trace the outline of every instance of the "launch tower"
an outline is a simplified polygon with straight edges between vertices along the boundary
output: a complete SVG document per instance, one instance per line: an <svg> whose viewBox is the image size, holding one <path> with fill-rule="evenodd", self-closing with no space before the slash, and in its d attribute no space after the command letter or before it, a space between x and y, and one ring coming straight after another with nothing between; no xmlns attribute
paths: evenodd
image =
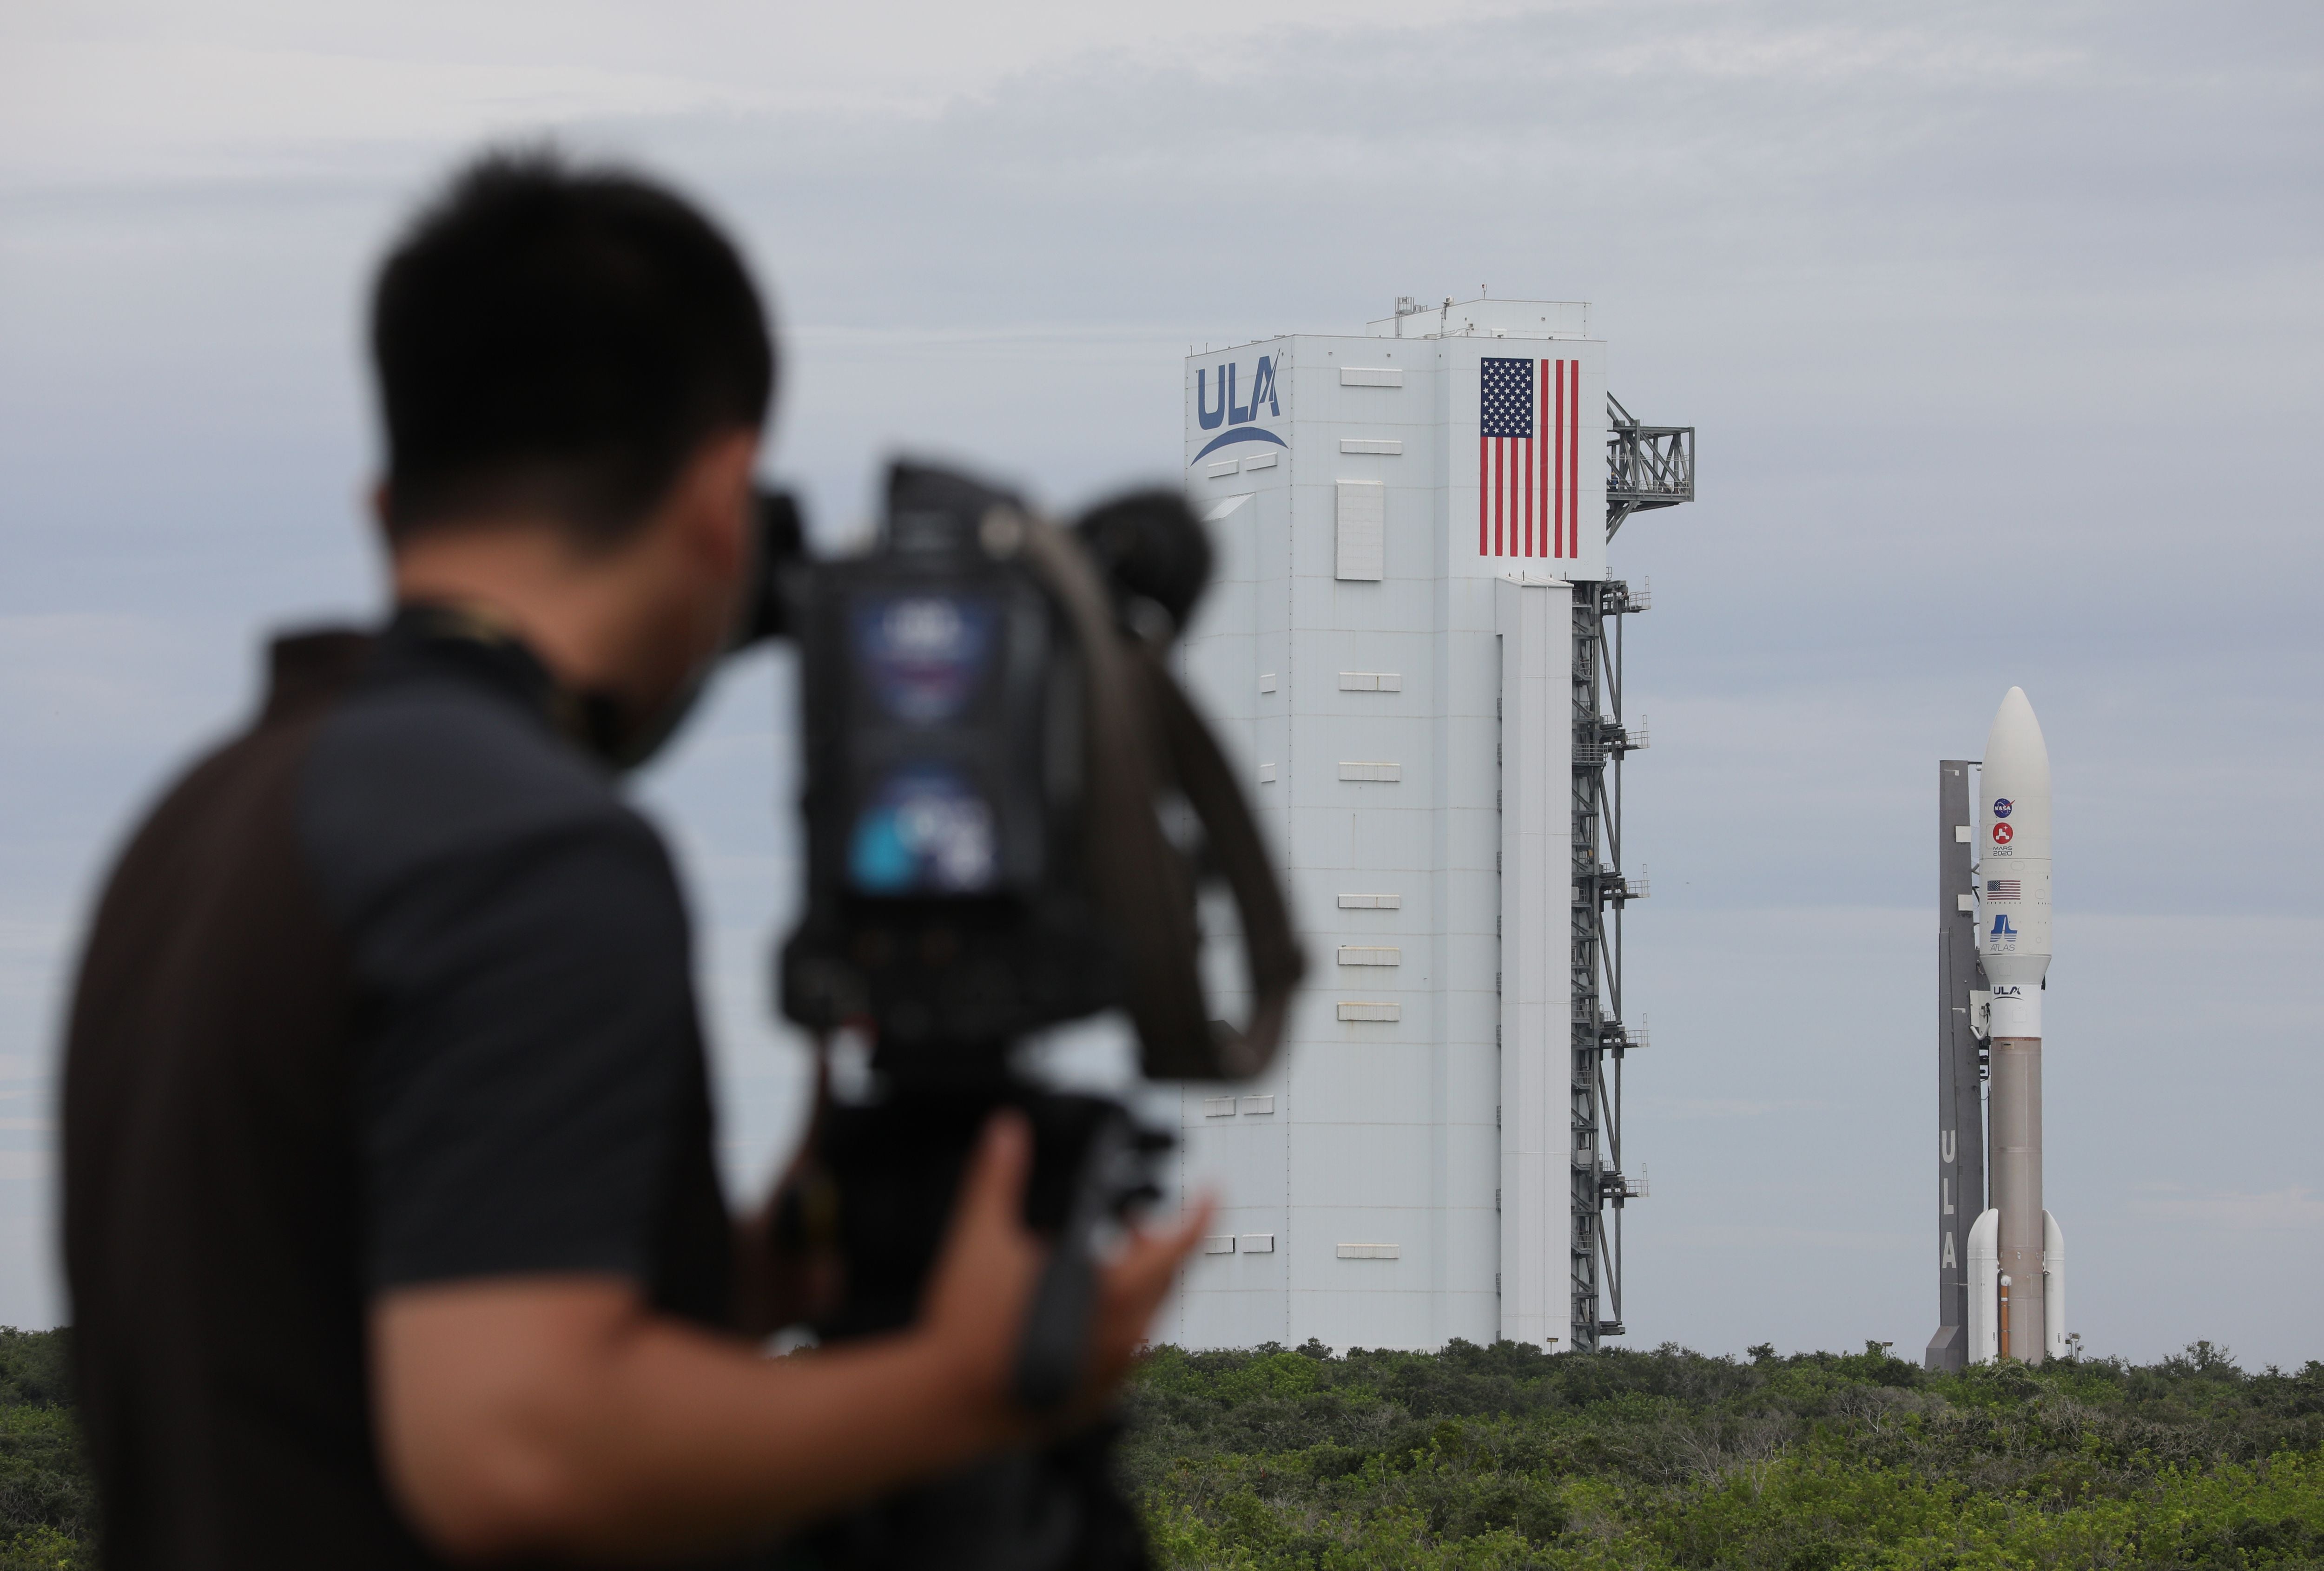
<svg viewBox="0 0 2324 1571"><path fill-rule="evenodd" d="M1646 887L1622 860L1622 762L1648 740L1622 700L1623 624L1648 598L1609 574L1607 543L1632 514L1692 500L1693 430L1642 426L1607 394L1605 351L1582 303L1480 299L1421 308L1409 298L1362 335L1291 335L1189 356L1185 374L1185 483L1220 552L1215 583L1180 657L1273 830L1313 969L1276 1070L1250 1088L1188 1088L1182 1106L1181 1181L1207 1177L1227 1203L1161 1335L1196 1347L1279 1342L1432 1348L1453 1337L1588 1350L1622 1331L1622 1208L1645 1188L1623 1165L1620 1089L1627 1053L1646 1044L1622 998L1622 913Z"/></svg>

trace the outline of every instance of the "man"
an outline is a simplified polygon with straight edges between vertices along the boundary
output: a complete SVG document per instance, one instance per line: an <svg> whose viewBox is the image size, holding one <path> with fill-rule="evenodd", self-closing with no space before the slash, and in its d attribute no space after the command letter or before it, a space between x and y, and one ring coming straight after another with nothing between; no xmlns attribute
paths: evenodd
<svg viewBox="0 0 2324 1571"><path fill-rule="evenodd" d="M733 1227L719 1196L681 899L659 840L615 795L610 773L664 735L729 639L751 561L750 482L775 367L761 310L736 253L697 213L646 182L533 158L485 161L413 226L381 274L371 330L390 460L379 500L399 610L375 638L333 632L279 641L259 718L179 782L129 842L96 914L71 1018L65 1090L65 1239L81 1364L83 1418L102 1495L110 1570L672 1559L741 1552L802 1522L1028 1438L1006 1383L1041 1250L1019 1220L1026 1131L997 1120L971 1166L918 1324L905 1333L782 1360L761 1357L763 1230ZM1201 1220L1131 1241L1106 1270L1084 1412L1120 1374Z"/></svg>

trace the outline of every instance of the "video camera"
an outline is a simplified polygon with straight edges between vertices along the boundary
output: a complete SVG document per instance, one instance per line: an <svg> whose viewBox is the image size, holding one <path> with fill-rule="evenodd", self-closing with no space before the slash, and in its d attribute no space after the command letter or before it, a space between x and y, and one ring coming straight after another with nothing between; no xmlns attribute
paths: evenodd
<svg viewBox="0 0 2324 1571"><path fill-rule="evenodd" d="M1113 1007L1128 1011L1150 1079L1243 1079L1272 1061L1303 961L1250 806L1211 734L1165 663L1203 592L1212 565L1208 539L1180 498L1162 491L1128 495L1060 529L1008 494L940 468L894 464L877 543L860 557L810 562L797 507L776 492L760 498L761 566L741 642L789 637L800 650L806 913L777 962L780 1007L826 1051L835 1033L856 1031L871 1041L872 1093L823 1106L809 1135L806 1181L790 1186L776 1223L786 1248L836 1255L845 1284L840 1305L815 1328L827 1340L894 1329L913 1318L970 1147L995 1108L1022 1109L1035 1132L1026 1219L1052 1243L1014 1370L1017 1400L1036 1413L1064 1402L1082 1369L1102 1232L1154 1191L1148 1167L1171 1137L1139 1127L1120 1103L1037 1086L1012 1061L1028 1035ZM1102 1429L916 1491L832 1524L814 1540L818 1557L834 1566L1127 1566L1144 1563L1133 1520L1110 1480L1111 1433ZM1199 975L1198 893L1210 880L1223 881L1237 907L1251 1007L1240 1027L1212 1016Z"/></svg>

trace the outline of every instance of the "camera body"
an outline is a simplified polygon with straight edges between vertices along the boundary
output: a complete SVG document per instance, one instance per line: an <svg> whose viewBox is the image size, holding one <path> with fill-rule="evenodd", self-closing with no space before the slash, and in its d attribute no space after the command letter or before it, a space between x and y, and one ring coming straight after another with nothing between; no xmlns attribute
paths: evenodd
<svg viewBox="0 0 2324 1571"><path fill-rule="evenodd" d="M1242 1078L1266 1067L1281 1038L1290 994L1304 968L1280 887L1240 785L1163 658L1200 598L1211 565L1208 538L1177 495L1134 492L1094 510L1066 532L1033 515L1015 498L945 470L900 463L893 465L877 548L853 560L808 564L796 508L782 497L761 499L761 576L736 641L793 636L802 650L807 906L778 965L784 1014L822 1035L844 1025L867 1027L882 1068L942 1079L980 1056L986 1073L1015 1038L1112 1006L1126 1007L1139 1038L1141 1068L1151 1078ZM1240 914L1251 1009L1241 1027L1210 1015L1198 969L1197 887L1214 877L1230 887Z"/></svg>
<svg viewBox="0 0 2324 1571"><path fill-rule="evenodd" d="M779 495L761 498L761 574L736 643L788 636L800 648L806 911L777 961L782 1011L825 1045L844 1027L870 1039L873 1073L862 1095L825 1098L772 1223L779 1254L835 1260L844 1287L815 1327L826 1340L873 1336L915 1316L970 1150L995 1110L1020 1112L1034 1139L1024 1217L1050 1246L1018 1345L1011 1394L1028 1413L1056 1411L1081 1383L1105 1234L1154 1190L1149 1163L1173 1143L1114 1101L1036 1086L1015 1072L1010 1052L1026 1034L1112 1007L1128 1011L1149 1077L1235 1078L1260 1070L1273 1056L1302 962L1271 863L1236 778L1162 658L1198 599L1210 565L1208 541L1179 496L1161 492L1127 495L1060 531L1010 496L942 469L895 464L880 538L864 556L809 564L796 508ZM891 1571L937 1564L994 1571L1131 1571L1146 1563L1133 1514L1112 1479L1111 1429L1101 1424L872 1504L828 1523L812 1538L819 1563L847 1571ZM1228 884L1239 907L1251 1007L1242 1028L1211 1018L1199 977L1196 890L1210 876Z"/></svg>
<svg viewBox="0 0 2324 1571"><path fill-rule="evenodd" d="M891 483L887 528L872 555L816 567L794 623L802 659L807 910L780 957L780 993L786 1015L816 1032L867 1024L889 1063L1008 1041L1121 1001L1120 957L1091 894L1085 862L1084 671L1071 629L1024 557L1026 518L1007 498L942 472L899 465Z"/></svg>

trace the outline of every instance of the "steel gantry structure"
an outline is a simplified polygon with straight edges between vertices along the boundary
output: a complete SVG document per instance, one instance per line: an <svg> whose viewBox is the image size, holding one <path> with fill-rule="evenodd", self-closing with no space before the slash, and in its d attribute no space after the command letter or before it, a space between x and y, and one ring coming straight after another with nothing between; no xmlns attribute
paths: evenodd
<svg viewBox="0 0 2324 1571"><path fill-rule="evenodd" d="M1624 619L1649 609L1649 594L1610 578L1572 584L1570 1004L1572 1147L1570 1240L1571 1347L1595 1351L1604 1337L1622 1335L1622 1218L1626 1201L1646 1196L1646 1183L1624 1170L1622 1142L1623 1069L1628 1052L1648 1045L1645 1028L1627 1023L1623 1001L1622 923L1628 902L1648 895L1646 877L1626 871L1622 839L1622 772L1625 757L1649 745L1646 727L1628 723L1623 705ZM1631 514L1690 502L1694 497L1694 428L1642 426L1610 394L1608 399L1608 534L1609 540Z"/></svg>

